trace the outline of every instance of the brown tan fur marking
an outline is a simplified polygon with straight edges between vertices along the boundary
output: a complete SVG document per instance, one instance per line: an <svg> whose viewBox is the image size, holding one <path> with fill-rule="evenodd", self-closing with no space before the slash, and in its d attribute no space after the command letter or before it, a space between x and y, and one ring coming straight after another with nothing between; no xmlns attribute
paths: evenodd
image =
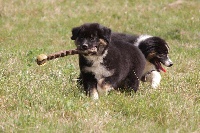
<svg viewBox="0 0 200 133"><path fill-rule="evenodd" d="M107 95L108 92L112 90L114 90L114 89L111 84L107 83L104 82L104 79L100 79L97 84L97 89L100 95L101 94L105 93Z"/></svg>

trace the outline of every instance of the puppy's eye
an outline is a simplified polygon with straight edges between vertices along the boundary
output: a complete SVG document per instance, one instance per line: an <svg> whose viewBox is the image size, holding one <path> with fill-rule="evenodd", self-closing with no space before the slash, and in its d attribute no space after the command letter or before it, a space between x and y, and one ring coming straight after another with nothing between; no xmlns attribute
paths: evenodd
<svg viewBox="0 0 200 133"><path fill-rule="evenodd" d="M84 35L79 35L79 39L83 40L84 39Z"/></svg>
<svg viewBox="0 0 200 133"><path fill-rule="evenodd" d="M93 37L91 37L90 40L93 41L96 39Z"/></svg>

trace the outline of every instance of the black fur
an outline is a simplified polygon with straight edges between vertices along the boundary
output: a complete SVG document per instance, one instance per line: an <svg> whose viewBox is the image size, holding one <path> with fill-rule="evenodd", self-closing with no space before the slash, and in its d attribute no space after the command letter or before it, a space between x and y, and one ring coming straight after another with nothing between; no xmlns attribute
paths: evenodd
<svg viewBox="0 0 200 133"><path fill-rule="evenodd" d="M168 67L170 67L174 64L173 63L168 56L169 52L169 47L165 40L159 37L152 36L146 35L140 35L142 36L135 35L131 35L120 33L116 33L111 35L117 37L121 40L131 43L131 44L136 46L141 50L145 57L147 62L144 70L143 75L141 80L144 81L151 82L152 87L155 88L159 85L161 78L159 71L161 70L165 72L165 69L160 65L162 64Z"/></svg>
<svg viewBox="0 0 200 133"><path fill-rule="evenodd" d="M102 90L106 85L110 85L110 87L116 89L121 86L124 81L126 82L126 87L130 88L136 92L139 86L139 80L142 76L143 70L145 66L145 59L143 55L139 49L128 42L118 38L121 36L111 32L112 30L97 23L88 23L72 29L72 35L71 39L74 40L76 45L79 50L86 50L94 48L97 48L97 55L79 55L79 63L84 89L86 93L92 95L95 88L98 91L99 82ZM108 44L105 46L98 46L100 39L102 39ZM102 57L102 61L97 61L101 59ZM89 71L93 69L96 71ZM91 60L94 58L96 60Z"/></svg>
<svg viewBox="0 0 200 133"><path fill-rule="evenodd" d="M139 48L142 52L147 60L153 64L156 65L156 62L161 62L164 66L166 61L168 57L167 56L169 53L169 47L165 40L159 37L153 36L140 42L139 46L138 46ZM116 33L112 35L114 36L118 36L118 38L122 40L130 43L134 45L137 41L137 39L141 36L136 35L132 35L120 33ZM166 67L169 67L173 65L173 63L172 63ZM150 54L153 54L151 57Z"/></svg>
<svg viewBox="0 0 200 133"><path fill-rule="evenodd" d="M152 37L150 38L145 40L141 42L140 46L139 44L139 49L142 51L146 58L148 58L148 60L152 63L155 64L155 61L158 61L164 64L164 62L167 58L168 52L169 54L168 47L168 46L166 42L164 41L166 40L164 40L159 37ZM155 54L156 55L151 58L150 56L149 59L148 57L149 53L151 53L154 52Z"/></svg>

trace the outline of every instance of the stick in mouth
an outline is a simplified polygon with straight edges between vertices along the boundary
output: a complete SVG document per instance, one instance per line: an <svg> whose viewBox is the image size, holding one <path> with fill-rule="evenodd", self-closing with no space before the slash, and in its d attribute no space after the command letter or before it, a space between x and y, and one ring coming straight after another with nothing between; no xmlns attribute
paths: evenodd
<svg viewBox="0 0 200 133"><path fill-rule="evenodd" d="M71 50L66 50L58 52L48 55L42 54L38 55L36 61L38 65L45 65L47 61L62 57L64 57L70 55L81 54L85 55L92 54L96 54L97 52L97 48L93 48L88 50L83 51L75 49ZM105 41L102 39L100 39L99 46L103 46L107 45Z"/></svg>
<svg viewBox="0 0 200 133"><path fill-rule="evenodd" d="M83 54L95 54L96 52L97 51L93 50L82 51L75 49L73 50L68 50L62 51L48 55L42 54L38 55L36 61L38 65L45 65L47 61L62 57L68 56L68 55Z"/></svg>

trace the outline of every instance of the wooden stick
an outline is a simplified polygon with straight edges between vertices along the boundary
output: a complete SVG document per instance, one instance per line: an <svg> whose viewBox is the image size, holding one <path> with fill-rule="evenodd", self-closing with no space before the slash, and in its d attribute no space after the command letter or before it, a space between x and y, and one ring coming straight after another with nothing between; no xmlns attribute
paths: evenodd
<svg viewBox="0 0 200 133"><path fill-rule="evenodd" d="M96 54L97 52L97 48L95 48L85 51L83 51L75 49L71 50L66 50L58 52L48 55L42 54L38 55L36 61L38 65L45 65L45 64L47 61L62 57L68 56L68 55L83 54ZM100 38L98 47L100 48L100 46L104 46L103 47L107 45L107 44L102 38L101 40Z"/></svg>
<svg viewBox="0 0 200 133"><path fill-rule="evenodd" d="M45 65L47 61L62 57L68 56L68 55L83 54L89 54L96 53L96 51L91 51L93 50L87 51L82 51L75 49L73 50L67 50L58 52L48 55L42 54L38 55L36 61L38 65Z"/></svg>

